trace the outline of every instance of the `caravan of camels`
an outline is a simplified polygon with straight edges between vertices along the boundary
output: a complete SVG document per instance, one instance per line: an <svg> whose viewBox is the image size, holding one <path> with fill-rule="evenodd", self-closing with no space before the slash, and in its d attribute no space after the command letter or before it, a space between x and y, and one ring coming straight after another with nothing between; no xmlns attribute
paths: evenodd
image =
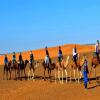
<svg viewBox="0 0 100 100"><path fill-rule="evenodd" d="M24 78L27 80L35 80L35 71L39 66L43 66L44 72L43 80L49 79L51 81L55 80L55 83L60 82L62 85L65 82L70 82L74 81L78 83L83 79L84 81L85 88L87 88L87 85L88 81L90 82L89 78L93 69L94 73L94 76L97 81L96 71L96 67L100 64L99 47L99 43L98 39L97 42L95 46L95 49L92 55L91 62L91 68L89 71L88 66L88 57L84 54L85 55L80 55L77 51L77 46L75 45L72 51L72 55L64 56L63 55L62 49L60 45L58 48L58 60L54 62L51 58L47 47L45 47L45 57L44 61L38 61L34 60L34 56L32 51L30 51L30 60L23 60L22 53L19 54L19 59L17 62L16 57L15 51L13 54L12 59L13 60L8 60L7 54L5 55L4 62L3 79L9 79L11 80L13 78L17 80L18 79L22 80L23 76L23 72L24 74ZM48 72L48 79L46 76L46 69ZM54 76L53 78L51 74L53 70L54 74ZM26 69L26 68L28 68L27 72Z"/></svg>

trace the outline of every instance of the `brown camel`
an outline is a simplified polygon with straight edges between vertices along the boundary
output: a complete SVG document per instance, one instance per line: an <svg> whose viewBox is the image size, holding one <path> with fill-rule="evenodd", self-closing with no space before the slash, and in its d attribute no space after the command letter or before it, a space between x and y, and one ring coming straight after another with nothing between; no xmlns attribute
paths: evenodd
<svg viewBox="0 0 100 100"><path fill-rule="evenodd" d="M81 73L83 63L83 59L81 60L79 55L78 53L78 58L76 62L72 59L70 61L70 83L72 79L71 80L72 76L72 72L73 72L75 81L79 83L81 78L82 78L82 71Z"/></svg>
<svg viewBox="0 0 100 100"><path fill-rule="evenodd" d="M8 79L11 79L11 61L8 62L9 63L4 65L4 69L3 69L3 79L5 79L5 76L8 81ZM10 77L9 76L10 76ZM9 78L8 77L9 77Z"/></svg>
<svg viewBox="0 0 100 100"><path fill-rule="evenodd" d="M63 79L64 79L64 72L66 77L66 84L68 80L67 78L68 77L68 71L67 68L68 68L68 64L69 64L69 55L66 60L63 59L61 62L61 63L57 62L56 67L55 67L55 83L56 83L57 79L58 78L59 81L60 81L60 83L62 83L63 84ZM62 80L62 81L60 81L60 75ZM57 77L58 76L58 77Z"/></svg>
<svg viewBox="0 0 100 100"><path fill-rule="evenodd" d="M93 56L91 62L92 67L91 65L90 75L93 69L94 71L94 76L96 79L97 81L96 69L99 64L99 62L97 56Z"/></svg>
<svg viewBox="0 0 100 100"><path fill-rule="evenodd" d="M43 60L42 65L44 69L44 80L46 80L45 71L48 70L48 75L51 82L51 71L55 69L56 65L55 63L50 63L50 61L48 65L44 63L46 62L44 61Z"/></svg>

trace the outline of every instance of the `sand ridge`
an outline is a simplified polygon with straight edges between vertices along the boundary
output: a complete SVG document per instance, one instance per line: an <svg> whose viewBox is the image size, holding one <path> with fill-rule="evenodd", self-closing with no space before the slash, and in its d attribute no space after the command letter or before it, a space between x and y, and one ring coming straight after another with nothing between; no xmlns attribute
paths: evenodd
<svg viewBox="0 0 100 100"><path fill-rule="evenodd" d="M84 51L84 53L93 52L94 50L94 45L82 45L76 44L77 49L79 53L83 53ZM68 55L72 54L72 50L74 46L75 48L75 44L69 44L61 46L62 48L63 55ZM34 55L34 57L36 60L43 59L44 59L45 55L45 50L44 49L40 49L38 50L34 50L32 51ZM50 57L53 58L53 57L57 57L58 53L58 47L59 46L55 47L48 48L49 54L50 52ZM22 52L22 55L24 60L27 59L29 60L29 57L30 51L25 51L27 52ZM4 63L4 56L0 56L0 65L3 65ZM12 54L8 54L8 59L11 60L12 60ZM19 54L18 52L16 55L17 60L18 60Z"/></svg>

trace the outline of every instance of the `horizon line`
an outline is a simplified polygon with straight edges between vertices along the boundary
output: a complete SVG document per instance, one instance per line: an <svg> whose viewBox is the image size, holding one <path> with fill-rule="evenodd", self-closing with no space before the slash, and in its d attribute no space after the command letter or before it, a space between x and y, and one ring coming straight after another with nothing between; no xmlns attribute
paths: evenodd
<svg viewBox="0 0 100 100"><path fill-rule="evenodd" d="M95 43L90 43L92 44L89 43L85 44L81 44L77 43L77 45L95 45ZM24 52L31 51L29 50L26 50L22 51L17 51L16 53ZM51 48L59 46L59 45L55 45L57 46L50 46L47 48ZM33 50L37 50L42 49L44 48L40 48L36 49L31 49ZM69 42L68 44L64 44L60 46L69 45L70 45ZM5 53L1 53L0 56L7 54ZM8 52L10 53L6 53L8 54L12 54L14 52ZM75 44L74 42L73 46Z"/></svg>

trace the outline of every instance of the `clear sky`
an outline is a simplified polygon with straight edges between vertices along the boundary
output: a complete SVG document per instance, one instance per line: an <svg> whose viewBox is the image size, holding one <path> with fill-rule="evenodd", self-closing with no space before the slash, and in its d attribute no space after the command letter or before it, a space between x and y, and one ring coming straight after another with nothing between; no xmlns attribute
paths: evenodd
<svg viewBox="0 0 100 100"><path fill-rule="evenodd" d="M70 43L78 43L82 44L91 43L95 43L97 39L100 39L100 0L0 0L0 53L3 53L17 51L22 51L26 50L42 48L46 46L53 46L65 44Z"/></svg>

